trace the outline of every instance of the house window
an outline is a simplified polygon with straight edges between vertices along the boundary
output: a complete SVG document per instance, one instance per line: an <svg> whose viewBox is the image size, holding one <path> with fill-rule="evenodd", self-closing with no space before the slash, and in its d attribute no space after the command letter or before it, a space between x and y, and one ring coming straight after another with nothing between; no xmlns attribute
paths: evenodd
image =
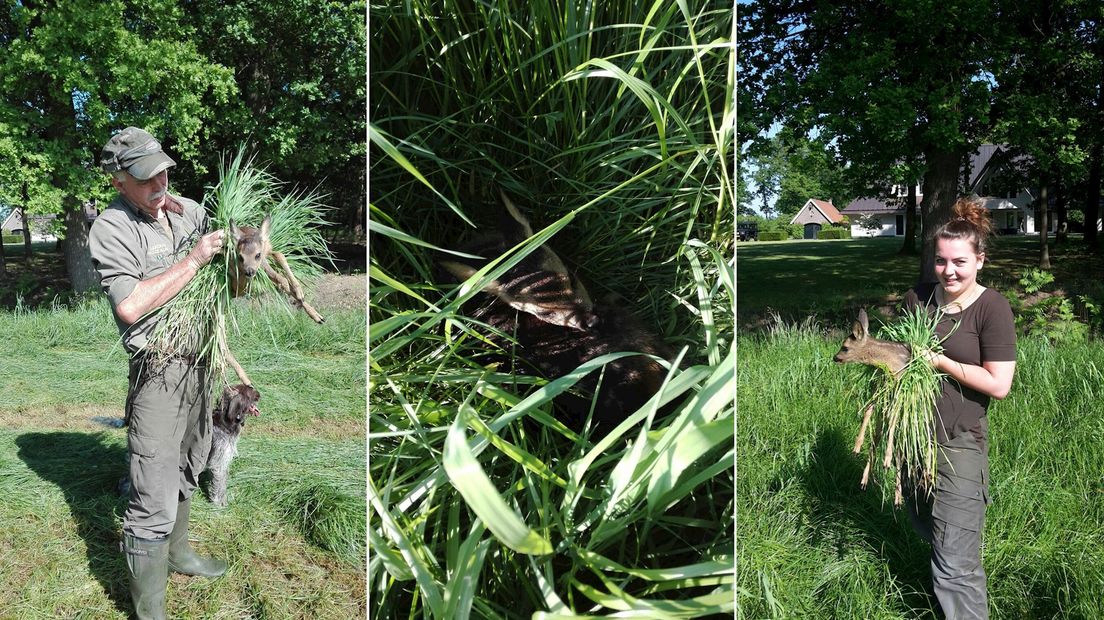
<svg viewBox="0 0 1104 620"><path fill-rule="evenodd" d="M905 227L903 215L896 215L895 220L895 236L902 236L904 233L904 227Z"/></svg>

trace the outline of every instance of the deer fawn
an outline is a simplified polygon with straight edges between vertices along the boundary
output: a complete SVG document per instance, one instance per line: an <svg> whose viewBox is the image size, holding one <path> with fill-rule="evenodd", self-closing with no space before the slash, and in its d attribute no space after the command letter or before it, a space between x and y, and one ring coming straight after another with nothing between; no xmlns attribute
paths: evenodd
<svg viewBox="0 0 1104 620"><path fill-rule="evenodd" d="M879 368L896 377L909 363L912 358L911 348L905 343L883 340L870 336L868 318L864 309L860 309L858 317L852 327L852 333L845 338L840 349L832 359L839 364L858 363ZM872 405L866 408L853 452L859 453L873 412Z"/></svg>
<svg viewBox="0 0 1104 620"><path fill-rule="evenodd" d="M474 303L482 306L469 313L514 339L520 347L519 355L526 363L513 365L512 370L519 373L537 373L550 379L565 375L584 362L607 353L626 351L640 352L666 359L673 357L664 343L633 316L621 299L610 297L595 303L581 283L550 248L542 245L499 278L484 285L484 298ZM598 370L576 383L580 395L565 392L554 399L558 409L565 414L570 427L580 428L591 410L591 398L597 392L593 421L597 435L603 435L645 404L660 388L668 371L659 363L643 354L619 359L608 364L600 387ZM507 197L501 194L505 211L500 219L498 231L466 246L465 251L487 257L499 256L534 234L531 225ZM462 282L470 277L488 261L444 260L438 264L454 279ZM492 336L491 340L507 351L511 348L510 340Z"/></svg>
<svg viewBox="0 0 1104 620"><path fill-rule="evenodd" d="M845 338L838 353L833 357L833 361L843 364L848 363L859 363L880 368L894 375L899 375L902 369L907 366L912 357L911 349L908 345L900 342L881 340L870 336L868 318L865 310L860 309L858 318L853 324L851 334Z"/></svg>
<svg viewBox="0 0 1104 620"><path fill-rule="evenodd" d="M230 232L235 251L231 258L229 272L229 281L231 296L238 297L245 293L251 280L259 270L263 270L278 289L291 298L293 304L303 309L311 319L320 324L324 322L324 318L305 300L302 289L283 255L273 250L270 242L271 216L266 216L260 227L238 226L232 219L229 223ZM244 370L229 351L225 351L227 362L236 372L244 385L253 385ZM284 273L279 273L269 262L270 258L275 260Z"/></svg>

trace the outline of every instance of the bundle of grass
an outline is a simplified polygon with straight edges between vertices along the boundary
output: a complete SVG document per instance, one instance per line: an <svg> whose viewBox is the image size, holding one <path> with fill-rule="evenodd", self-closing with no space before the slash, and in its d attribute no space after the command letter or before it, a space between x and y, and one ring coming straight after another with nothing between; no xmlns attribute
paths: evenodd
<svg viewBox="0 0 1104 620"><path fill-rule="evenodd" d="M194 353L207 361L209 374L222 380L211 382L212 393L217 395L229 382L225 376L229 355L228 334L230 325L236 328L231 310L232 291L229 273L236 259L235 242L229 231L232 223L238 226L259 226L266 216L270 218L268 235L272 250L284 256L290 270L298 281L309 281L320 274L319 262L333 259L319 230L325 224L323 196L311 191L284 191L285 185L245 155L246 150L243 146L236 155L221 162L219 182L209 189L203 203L211 217L210 230L228 230L224 251L199 271L187 286L159 311L162 316L149 340L150 362L156 366L175 354ZM292 312L291 306L264 270L258 270L250 285L252 294L275 296Z"/></svg>
<svg viewBox="0 0 1104 620"><path fill-rule="evenodd" d="M857 454L868 439L867 461L860 481L864 489L869 482L875 460L880 458L882 467L895 473L894 503L899 506L903 501L902 482L907 479L916 494L930 494L935 487L937 444L935 435L936 401L944 375L933 368L926 360L923 351L942 353L941 340L935 330L942 313L930 314L921 306L903 313L898 321L884 325L882 331L887 340L870 337L865 312L861 312L852 334L844 342L835 359L839 363L857 362L875 369L869 376L870 395L863 407L865 411L854 449Z"/></svg>

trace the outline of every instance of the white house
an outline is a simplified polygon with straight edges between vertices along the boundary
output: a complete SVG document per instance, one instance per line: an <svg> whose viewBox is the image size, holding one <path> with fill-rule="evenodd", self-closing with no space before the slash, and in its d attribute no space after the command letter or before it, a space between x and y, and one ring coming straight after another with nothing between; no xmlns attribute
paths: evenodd
<svg viewBox="0 0 1104 620"><path fill-rule="evenodd" d="M843 220L843 216L830 201L824 201L810 198L791 220L789 224L804 224L804 239L816 239L818 233L823 226L838 223Z"/></svg>
<svg viewBox="0 0 1104 620"><path fill-rule="evenodd" d="M1008 175L1002 174L1012 160L1010 152L1004 146L987 144L981 146L970 158L970 167L968 193L979 195L992 214L996 231L1002 234L1032 234L1037 233L1034 190L1020 187ZM905 205L907 201L907 186L893 186L885 196L858 198L841 210L850 219L852 237L901 236L905 235ZM1054 232L1056 224L1052 217L1048 217L1049 230ZM921 187L916 188L918 206L923 197ZM919 211L914 221L920 226Z"/></svg>

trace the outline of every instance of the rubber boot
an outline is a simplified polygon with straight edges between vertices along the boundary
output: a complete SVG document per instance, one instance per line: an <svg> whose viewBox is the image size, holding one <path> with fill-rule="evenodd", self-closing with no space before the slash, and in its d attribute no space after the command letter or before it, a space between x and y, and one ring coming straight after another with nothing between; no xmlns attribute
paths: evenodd
<svg viewBox="0 0 1104 620"><path fill-rule="evenodd" d="M188 528L191 498L178 503L177 514L173 529L168 539L168 566L173 572L192 576L217 577L223 575L227 569L227 564L223 561L198 555L191 547L188 540Z"/></svg>
<svg viewBox="0 0 1104 620"><path fill-rule="evenodd" d="M124 548L129 576L131 598L136 612L136 617L140 620L162 620L166 619L165 608L165 601L168 578L168 539L155 540L143 539L124 533Z"/></svg>

